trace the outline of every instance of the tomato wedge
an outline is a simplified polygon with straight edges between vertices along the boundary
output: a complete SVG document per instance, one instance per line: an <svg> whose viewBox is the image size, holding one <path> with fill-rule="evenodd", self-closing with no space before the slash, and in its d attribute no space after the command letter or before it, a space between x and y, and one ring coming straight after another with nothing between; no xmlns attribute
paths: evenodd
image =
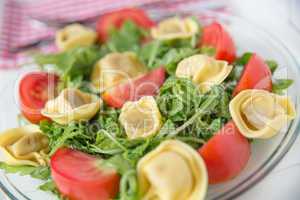
<svg viewBox="0 0 300 200"><path fill-rule="evenodd" d="M103 100L109 105L116 108L121 108L123 104L127 101L135 101L139 99L144 96L154 96L158 91L162 84L164 83L166 75L165 69L162 67L160 67L141 77L123 84L118 85L106 91L102 96Z"/></svg>
<svg viewBox="0 0 300 200"><path fill-rule="evenodd" d="M25 75L21 80L19 84L19 99L20 103L21 111L25 118L29 120L32 123L38 123L42 120L47 118L42 115L40 111L44 106L48 99L55 95L55 91L56 85L59 79L57 75L44 72L33 72Z"/></svg>
<svg viewBox="0 0 300 200"><path fill-rule="evenodd" d="M51 158L50 164L51 170L51 174L56 185L61 193L69 199L72 200L104 200L113 199L119 191L119 176L115 170L109 169L103 169L100 167L101 159L95 157L91 155L75 150L68 148L61 148L55 152L55 153Z"/></svg>
<svg viewBox="0 0 300 200"><path fill-rule="evenodd" d="M261 89L269 91L272 91L272 74L268 66L260 56L254 53L253 53L245 67L240 78L240 79L233 92L233 96L237 95L240 91L247 89Z"/></svg>
<svg viewBox="0 0 300 200"><path fill-rule="evenodd" d="M222 25L216 22L213 22L213 23L209 25L204 27L203 30L202 37L200 38L199 45L201 47L213 47L215 50L215 58L219 60L225 60L231 63L235 60L236 56L236 50L235 45L233 40L229 34L222 26Z"/></svg>
<svg viewBox="0 0 300 200"><path fill-rule="evenodd" d="M209 178L209 183L212 184L220 183L231 179L239 174L246 165L250 157L250 145L248 141L245 137L241 135L237 128L231 120L204 145L199 149L199 152L206 164L208 172Z"/></svg>
<svg viewBox="0 0 300 200"><path fill-rule="evenodd" d="M98 21L97 20L96 28L98 35L99 39L101 42L105 42L108 38L108 34L111 28L113 27L120 28L122 25L126 20L130 20L137 24L137 25L146 29L150 28L151 27L155 24L147 15L143 10L136 8L126 8L119 10L108 13L100 17Z"/></svg>

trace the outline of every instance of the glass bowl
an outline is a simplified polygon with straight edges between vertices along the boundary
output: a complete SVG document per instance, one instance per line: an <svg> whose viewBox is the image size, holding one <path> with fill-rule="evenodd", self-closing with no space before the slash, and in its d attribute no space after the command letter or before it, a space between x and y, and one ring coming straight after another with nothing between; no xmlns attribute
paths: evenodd
<svg viewBox="0 0 300 200"><path fill-rule="evenodd" d="M279 63L279 67L275 74L275 77L286 78L290 78L294 80L294 84L290 87L287 93L292 99L296 107L297 113L300 113L299 108L299 103L300 99L297 90L300 86L298 65L295 59L282 42L266 31L259 27L239 17L226 14L222 14L210 11L195 10L191 9L183 11L172 12L172 10L163 11L158 8L152 8L148 10L151 17L158 20L171 15L191 15L198 16L204 25L214 20L221 22L231 34L236 44L239 55L240 53L248 51L255 52L267 59L274 59ZM295 119L276 136L268 140L256 140L251 144L252 150L251 158L246 167L240 175L226 183L209 186L207 199L233 199L252 187L265 177L278 163L289 150L297 137L300 126L299 121L299 114ZM6 174L0 171L0 187L9 198L15 200L45 200L56 199L52 195L38 190L37 186L43 182L29 177L23 177L13 174ZM22 70L15 72L7 86L3 89L0 101L1 108L0 119L0 130L16 126L16 121L18 109L15 103L14 93L15 89L14 85L19 75L23 73ZM2 112L4 107L7 112Z"/></svg>

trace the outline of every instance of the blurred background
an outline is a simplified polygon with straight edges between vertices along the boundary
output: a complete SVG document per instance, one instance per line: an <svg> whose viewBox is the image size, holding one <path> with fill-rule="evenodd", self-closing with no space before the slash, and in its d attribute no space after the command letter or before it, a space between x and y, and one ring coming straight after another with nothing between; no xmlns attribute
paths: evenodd
<svg viewBox="0 0 300 200"><path fill-rule="evenodd" d="M51 43L51 39L56 28L67 22L83 20L97 16L97 13L112 9L114 7L120 7L128 5L137 5L143 2L149 3L153 2L160 3L171 9L189 9L196 6L205 9L210 9L243 17L271 33L284 43L300 63L300 0L195 0L191 1L177 0L168 0L164 1L150 0L124 0L120 1L116 0L101 0L97 1L93 0L21 0L0 0L0 78L1 82L0 87L0 92L6 86L6 82L14 77L19 65L24 63L27 59L25 52L32 47L44 51L52 51L53 47ZM276 168L262 181L237 199L243 200L278 199L299 199L300 191L298 188L300 181L300 139L299 137L292 149ZM84 9L80 6L83 1L84 3ZM78 14L78 9L84 10ZM0 193L0 199L5 199L3 198Z"/></svg>
<svg viewBox="0 0 300 200"><path fill-rule="evenodd" d="M291 51L295 54L299 53L300 35L300 1L298 0L163 0L86 0L67 0L63 1L57 0L0 0L0 25L1 29L0 40L0 69L7 68L14 68L18 65L22 64L26 59L24 55L24 50L28 50L32 47L40 49L44 51L53 51L53 46L49 45L55 31L59 27L67 23L74 22L89 22L99 16L99 13L106 12L114 8L128 6L141 5L146 8L151 10L151 7L159 5L163 9L172 9L176 14L176 10L187 10L197 8L208 9L223 13L228 13L241 16L253 22L276 36L286 44Z"/></svg>

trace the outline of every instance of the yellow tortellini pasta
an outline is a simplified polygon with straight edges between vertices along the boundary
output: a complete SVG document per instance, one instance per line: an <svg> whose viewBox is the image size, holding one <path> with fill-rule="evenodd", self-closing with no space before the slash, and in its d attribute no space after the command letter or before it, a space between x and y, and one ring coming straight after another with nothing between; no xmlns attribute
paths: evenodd
<svg viewBox="0 0 300 200"><path fill-rule="evenodd" d="M208 183L208 178L205 164L200 155L193 149L185 143L175 140L168 140L163 142L155 149L151 152L145 155L139 162L137 166L137 172L140 191L140 196L142 200L203 200L206 194Z"/></svg>
<svg viewBox="0 0 300 200"><path fill-rule="evenodd" d="M49 150L48 147L48 140L47 136L43 135L38 126L34 125L27 125L22 127L9 129L1 133L0 134L0 161L4 162L10 165L27 165L36 166L43 165L43 166L47 165L47 154Z"/></svg>
<svg viewBox="0 0 300 200"><path fill-rule="evenodd" d="M63 51L74 48L74 47L91 45L95 43L97 39L97 35L96 32L89 28L83 26L79 24L71 24L58 31L57 30L55 41L58 48Z"/></svg>
<svg viewBox="0 0 300 200"><path fill-rule="evenodd" d="M179 39L189 38L198 33L199 29L198 24L193 19L189 18L184 18L182 19L178 17L173 17L164 20L160 22L157 26L151 29L151 34L154 39L162 40L166 40Z"/></svg>
<svg viewBox="0 0 300 200"><path fill-rule="evenodd" d="M140 100L133 102L129 101L124 104L122 108L121 113L119 117L120 122L123 126L128 137L128 138L132 139L136 138L145 137L155 134L161 127L161 115L155 100L153 96L143 96Z"/></svg>
<svg viewBox="0 0 300 200"><path fill-rule="evenodd" d="M104 58L100 59L94 67L91 77L92 83L96 90L101 92L120 83L127 81L132 78L139 76L147 72L147 68L138 59L135 53L131 52L125 52L123 53L113 53L107 54Z"/></svg>
<svg viewBox="0 0 300 200"><path fill-rule="evenodd" d="M72 121L87 120L91 119L99 110L102 103L102 100L98 96L87 93L81 92L80 90L71 88L67 88L62 91L59 96L54 99L50 100L46 103L45 108L42 110L42 114L50 118L54 121L60 124L66 124Z"/></svg>
<svg viewBox="0 0 300 200"><path fill-rule="evenodd" d="M198 84L202 92L206 92L214 85L221 84L230 73L232 69L232 66L227 63L226 61L221 61L205 55L197 54L184 59L177 65L176 74L177 77L183 77L192 79L194 83Z"/></svg>
<svg viewBox="0 0 300 200"><path fill-rule="evenodd" d="M277 134L282 127L287 124L289 120L295 119L296 112L293 104L289 97L285 96L276 95L267 91L255 89L249 89L241 92L236 96L232 99L229 105L230 113L236 125L240 131L245 137L250 138L269 138Z"/></svg>

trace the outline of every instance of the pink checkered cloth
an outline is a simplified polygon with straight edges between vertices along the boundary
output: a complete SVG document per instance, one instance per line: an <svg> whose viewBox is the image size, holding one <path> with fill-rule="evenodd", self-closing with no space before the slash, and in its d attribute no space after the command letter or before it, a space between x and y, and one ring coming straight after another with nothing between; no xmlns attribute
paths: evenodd
<svg viewBox="0 0 300 200"><path fill-rule="evenodd" d="M67 22L84 20L96 17L101 13L108 12L114 9L125 7L141 6L146 9L156 7L170 9L178 9L182 7L194 6L195 3L201 3L202 6L223 11L225 6L224 2L220 4L220 0L136 0L50 0L25 2L20 0L8 0L4 1L2 26L0 38L0 69L13 69L27 62L31 58L26 53L12 53L12 49L17 49L37 41L50 39L54 37L55 29L37 21L36 19L43 21ZM41 46L38 50L45 52L52 52L56 50L55 46L53 43Z"/></svg>

